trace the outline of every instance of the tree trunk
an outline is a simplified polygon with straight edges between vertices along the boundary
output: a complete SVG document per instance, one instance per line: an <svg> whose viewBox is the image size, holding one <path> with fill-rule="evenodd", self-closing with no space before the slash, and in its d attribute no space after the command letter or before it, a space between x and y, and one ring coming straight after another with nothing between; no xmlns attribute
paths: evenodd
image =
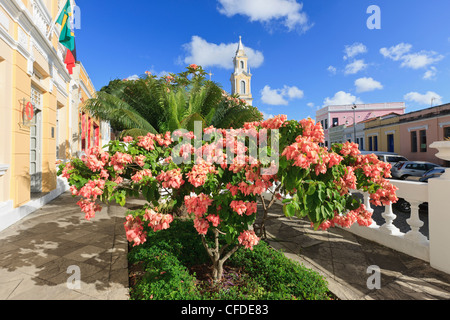
<svg viewBox="0 0 450 320"><path fill-rule="evenodd" d="M216 260L213 266L213 278L215 282L221 280L223 276L223 261L219 260Z"/></svg>
<svg viewBox="0 0 450 320"><path fill-rule="evenodd" d="M210 248L207 243L204 234L202 237L202 242L212 262L213 271L212 274L214 282L217 282L221 280L223 276L223 268L224 264L231 256L233 254L239 249L239 245L235 246L229 251L225 255L224 252L228 247L228 245L226 245L221 248L219 246L219 232L217 228L213 228L215 244L215 248Z"/></svg>

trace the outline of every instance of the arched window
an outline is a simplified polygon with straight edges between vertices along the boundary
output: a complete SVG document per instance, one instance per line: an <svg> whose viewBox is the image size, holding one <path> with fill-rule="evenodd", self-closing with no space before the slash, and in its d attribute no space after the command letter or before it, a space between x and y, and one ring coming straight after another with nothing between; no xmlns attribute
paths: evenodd
<svg viewBox="0 0 450 320"><path fill-rule="evenodd" d="M246 84L244 80L243 79L240 83L240 93L242 94L246 94Z"/></svg>
<svg viewBox="0 0 450 320"><path fill-rule="evenodd" d="M243 69L244 69L244 61L240 61L240 68Z"/></svg>

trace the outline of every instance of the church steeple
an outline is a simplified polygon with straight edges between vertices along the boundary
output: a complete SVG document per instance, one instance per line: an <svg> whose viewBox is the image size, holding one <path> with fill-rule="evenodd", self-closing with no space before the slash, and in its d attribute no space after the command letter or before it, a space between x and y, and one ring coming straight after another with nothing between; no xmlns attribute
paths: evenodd
<svg viewBox="0 0 450 320"><path fill-rule="evenodd" d="M242 38L240 35L235 57L233 58L234 66L234 71L231 76L231 82L232 94L239 94L240 98L245 100L248 105L252 105L251 82L251 76L248 65L248 58L245 52L244 47L242 43Z"/></svg>

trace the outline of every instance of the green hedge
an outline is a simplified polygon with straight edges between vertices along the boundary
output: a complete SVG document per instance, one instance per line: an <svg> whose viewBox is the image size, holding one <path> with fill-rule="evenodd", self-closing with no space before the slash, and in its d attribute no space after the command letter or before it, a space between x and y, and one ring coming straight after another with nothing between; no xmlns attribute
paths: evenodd
<svg viewBox="0 0 450 320"><path fill-rule="evenodd" d="M191 221L175 220L169 229L154 233L149 233L146 244L131 249L128 255L130 264L141 263L145 274L130 290L130 297L134 300L222 300L288 300L295 299L324 300L329 299L327 284L323 277L317 273L285 257L283 253L275 250L262 240L252 251L241 248L229 259L227 264L231 267L240 267L245 271L241 279L233 279L233 274L228 275L228 282L239 282L241 286L230 286L208 291L202 290L196 282L195 274L189 274L189 267L210 262Z"/></svg>

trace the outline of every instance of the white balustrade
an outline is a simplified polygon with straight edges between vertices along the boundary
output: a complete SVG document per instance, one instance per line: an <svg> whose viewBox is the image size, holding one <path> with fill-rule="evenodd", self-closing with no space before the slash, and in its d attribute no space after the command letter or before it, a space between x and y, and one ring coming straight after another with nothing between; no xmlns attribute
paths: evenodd
<svg viewBox="0 0 450 320"><path fill-rule="evenodd" d="M386 222L380 228L380 230L388 234L392 235L399 234L400 230L395 226L393 222L397 217L394 213L393 211L392 204L385 206L385 210L382 214L382 216L385 220Z"/></svg>
<svg viewBox="0 0 450 320"><path fill-rule="evenodd" d="M411 229L405 233L401 231L396 225L397 216L394 212L392 204L385 206L381 216L385 221L379 225L374 221L369 227L359 226L356 222L352 227L343 229L367 239L379 243L385 246L423 260L429 262L432 267L450 274L450 251L448 247L450 243L450 234L449 230L450 220L450 168L441 177L432 179L427 183L412 181L397 180L393 179L389 182L398 188L396 192L397 197L409 202L411 210L406 222ZM440 152L435 156L450 162L450 141L441 141L432 144L429 148L436 148ZM429 238L420 231L424 224L419 215L419 206L424 203L428 203ZM360 193L363 197L363 203L370 212L379 211L379 207L375 210L371 207L369 194L358 190L351 190L351 194ZM267 199L271 198L275 186L263 195ZM378 222L380 217L377 217Z"/></svg>

